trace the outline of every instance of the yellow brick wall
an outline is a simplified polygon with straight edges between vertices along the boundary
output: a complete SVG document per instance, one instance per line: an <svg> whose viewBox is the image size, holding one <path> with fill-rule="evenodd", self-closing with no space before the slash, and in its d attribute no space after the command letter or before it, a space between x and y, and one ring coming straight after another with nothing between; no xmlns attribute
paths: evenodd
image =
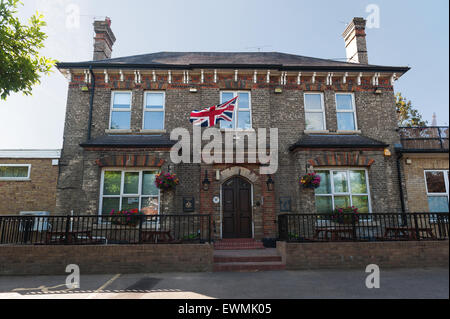
<svg viewBox="0 0 450 319"><path fill-rule="evenodd" d="M435 169L438 170L449 169L449 160L448 153L444 154L424 154L404 155L403 159L404 177L406 184L407 207L409 212L424 212L428 211L428 205L424 173L425 170L431 170ZM410 159L412 163L407 165L406 159Z"/></svg>
<svg viewBox="0 0 450 319"><path fill-rule="evenodd" d="M16 215L21 211L48 211L54 214L56 203L56 189L58 173L58 166L52 166L52 159L5 159L1 158L0 164L31 164L30 180L24 181L4 181L0 180L0 215Z"/></svg>

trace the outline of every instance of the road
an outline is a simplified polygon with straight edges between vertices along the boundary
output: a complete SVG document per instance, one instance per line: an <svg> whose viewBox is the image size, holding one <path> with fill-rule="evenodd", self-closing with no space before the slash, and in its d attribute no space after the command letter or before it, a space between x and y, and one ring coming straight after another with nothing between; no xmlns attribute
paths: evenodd
<svg viewBox="0 0 450 319"><path fill-rule="evenodd" d="M380 269L380 288L367 289L365 285L367 274L364 269L358 270L279 271L255 272L224 272L124 274L83 275L81 268L80 288L68 289L65 285L66 276L0 276L0 299L32 298L123 299L201 299L205 298L234 299L245 299L252 298L261 299L344 298L348 299L387 298L449 298L449 268L432 268L428 269Z"/></svg>

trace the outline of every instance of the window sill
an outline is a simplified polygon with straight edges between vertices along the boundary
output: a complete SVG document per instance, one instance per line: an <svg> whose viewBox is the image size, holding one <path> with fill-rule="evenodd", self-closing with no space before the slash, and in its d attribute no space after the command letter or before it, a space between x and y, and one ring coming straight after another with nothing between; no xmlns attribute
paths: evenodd
<svg viewBox="0 0 450 319"><path fill-rule="evenodd" d="M361 130L339 130L335 133L340 134L361 134Z"/></svg>
<svg viewBox="0 0 450 319"><path fill-rule="evenodd" d="M142 129L138 131L137 134L163 134L167 132L165 129L161 130L144 129Z"/></svg>
<svg viewBox="0 0 450 319"><path fill-rule="evenodd" d="M107 134L131 134L132 132L132 130L130 129L106 129L105 132Z"/></svg>
<svg viewBox="0 0 450 319"><path fill-rule="evenodd" d="M255 132L255 129L254 128L248 129L239 129L225 128L221 128L220 131L223 132L239 133L240 132Z"/></svg>
<svg viewBox="0 0 450 319"><path fill-rule="evenodd" d="M22 182L31 181L31 178L0 178L0 181L3 182Z"/></svg>
<svg viewBox="0 0 450 319"><path fill-rule="evenodd" d="M329 130L304 130L304 134L326 134L330 133Z"/></svg>

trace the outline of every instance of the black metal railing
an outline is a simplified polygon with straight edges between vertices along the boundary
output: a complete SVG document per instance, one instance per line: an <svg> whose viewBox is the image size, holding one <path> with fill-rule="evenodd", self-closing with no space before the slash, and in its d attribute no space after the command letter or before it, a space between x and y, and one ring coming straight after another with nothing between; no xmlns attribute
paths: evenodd
<svg viewBox="0 0 450 319"><path fill-rule="evenodd" d="M388 241L411 240L449 240L449 213L409 213L405 214L381 213L372 213L370 214L344 214L339 217L332 217L331 215L311 214L289 214L279 215L278 219L279 233L279 239L291 242L311 242L334 241Z"/></svg>
<svg viewBox="0 0 450 319"><path fill-rule="evenodd" d="M429 127L400 127L399 130L400 137L403 150L427 151L431 150L435 150L444 151L449 149L449 127L437 126L433 126Z"/></svg>
<svg viewBox="0 0 450 319"><path fill-rule="evenodd" d="M101 244L121 244L198 243L211 242L211 215L145 215L129 217L82 215L84 216L70 216L0 216L0 244L40 244L47 245L68 244L72 245Z"/></svg>

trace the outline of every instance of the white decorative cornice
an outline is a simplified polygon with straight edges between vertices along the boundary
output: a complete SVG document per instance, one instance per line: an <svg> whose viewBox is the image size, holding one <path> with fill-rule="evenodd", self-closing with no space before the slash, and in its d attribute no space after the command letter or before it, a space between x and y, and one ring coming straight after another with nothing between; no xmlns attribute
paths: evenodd
<svg viewBox="0 0 450 319"><path fill-rule="evenodd" d="M267 73L266 78L266 82L269 83L270 83L270 70L268 70Z"/></svg>
<svg viewBox="0 0 450 319"><path fill-rule="evenodd" d="M363 75L362 71L357 77L357 84L360 85L361 85L361 79Z"/></svg>
<svg viewBox="0 0 450 319"><path fill-rule="evenodd" d="M157 78L156 77L156 73L154 69L152 72L152 81L155 82L156 82Z"/></svg>
<svg viewBox="0 0 450 319"><path fill-rule="evenodd" d="M253 82L256 83L257 83L257 72L255 69L253 77Z"/></svg>
<svg viewBox="0 0 450 319"><path fill-rule="evenodd" d="M316 72L314 72L312 76L312 79L311 81L314 85L316 77Z"/></svg>
<svg viewBox="0 0 450 319"><path fill-rule="evenodd" d="M348 71L347 73L346 71L342 79L343 84L346 84L348 75Z"/></svg>
<svg viewBox="0 0 450 319"><path fill-rule="evenodd" d="M236 69L234 73L234 81L237 82L238 80L238 70Z"/></svg>
<svg viewBox="0 0 450 319"><path fill-rule="evenodd" d="M119 70L120 80L122 83L124 80L124 75L122 70Z"/></svg>
<svg viewBox="0 0 450 319"><path fill-rule="evenodd" d="M106 69L104 71L104 81L106 84L109 83L109 75Z"/></svg>
<svg viewBox="0 0 450 319"><path fill-rule="evenodd" d="M19 149L17 150L0 150L0 158L16 158L18 159L23 158L27 158L31 159L36 158L44 158L55 159L60 158L61 154L61 150L59 149Z"/></svg>
<svg viewBox="0 0 450 319"><path fill-rule="evenodd" d="M168 71L168 83L171 84L172 82L172 75L171 71Z"/></svg>
<svg viewBox="0 0 450 319"><path fill-rule="evenodd" d="M302 74L303 73L299 72L297 78L297 84L300 85L301 83L301 78Z"/></svg>

